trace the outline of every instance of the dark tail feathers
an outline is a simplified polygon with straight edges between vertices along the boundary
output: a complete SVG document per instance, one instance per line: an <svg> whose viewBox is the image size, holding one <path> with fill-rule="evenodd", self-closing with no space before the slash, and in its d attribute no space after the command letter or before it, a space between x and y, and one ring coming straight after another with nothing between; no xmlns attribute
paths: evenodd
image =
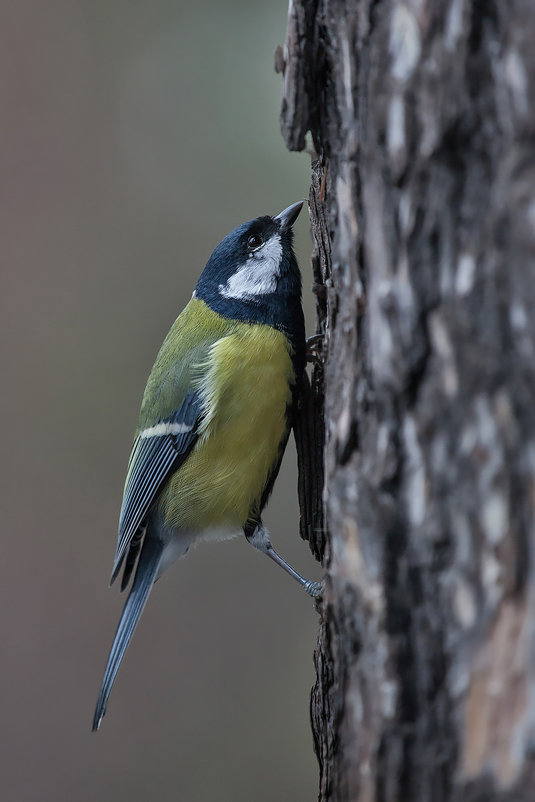
<svg viewBox="0 0 535 802"><path fill-rule="evenodd" d="M134 582L125 604L108 659L95 711L92 728L94 732L98 730L102 719L105 714L108 699L120 665L157 575L159 565L164 545L159 541L153 540L146 537L143 546L136 573Z"/></svg>

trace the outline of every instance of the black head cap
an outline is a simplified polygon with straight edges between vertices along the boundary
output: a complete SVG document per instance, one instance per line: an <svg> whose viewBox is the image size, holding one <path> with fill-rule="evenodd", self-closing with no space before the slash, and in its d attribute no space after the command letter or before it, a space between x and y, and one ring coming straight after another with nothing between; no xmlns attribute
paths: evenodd
<svg viewBox="0 0 535 802"><path fill-rule="evenodd" d="M297 202L275 216L263 216L242 224L228 234L216 248L209 259L196 287L195 296L204 301L217 313L230 318L255 323L264 323L286 331L292 339L304 337L304 326L301 305L301 279L292 244L293 240L292 227L302 208L304 202Z"/></svg>

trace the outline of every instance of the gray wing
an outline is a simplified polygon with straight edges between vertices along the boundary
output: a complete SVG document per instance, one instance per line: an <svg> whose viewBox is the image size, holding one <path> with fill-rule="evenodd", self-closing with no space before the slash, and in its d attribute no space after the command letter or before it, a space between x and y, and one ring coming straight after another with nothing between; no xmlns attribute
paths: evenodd
<svg viewBox="0 0 535 802"><path fill-rule="evenodd" d="M199 392L189 392L178 410L168 417L141 431L134 442L129 462L120 517L118 540L111 580L113 584L121 568L124 558L128 554L122 588L127 585L140 546L143 533L143 525L149 509L167 479L187 457L197 438L198 424L202 416L202 404Z"/></svg>

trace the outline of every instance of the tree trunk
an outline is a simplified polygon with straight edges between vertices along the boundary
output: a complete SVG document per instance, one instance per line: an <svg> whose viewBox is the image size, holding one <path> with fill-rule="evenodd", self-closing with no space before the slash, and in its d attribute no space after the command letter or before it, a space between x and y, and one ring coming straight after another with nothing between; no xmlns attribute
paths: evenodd
<svg viewBox="0 0 535 802"><path fill-rule="evenodd" d="M304 150L307 130L313 143L311 205L318 320L323 367L315 367L308 413L297 433L301 469L302 532L324 563L328 577L316 654L317 681L312 694L312 723L320 770L320 799L386 802L525 801L535 799L535 7L533 0L375 0L292 0L285 50L278 59L284 78L281 128L289 149Z"/></svg>

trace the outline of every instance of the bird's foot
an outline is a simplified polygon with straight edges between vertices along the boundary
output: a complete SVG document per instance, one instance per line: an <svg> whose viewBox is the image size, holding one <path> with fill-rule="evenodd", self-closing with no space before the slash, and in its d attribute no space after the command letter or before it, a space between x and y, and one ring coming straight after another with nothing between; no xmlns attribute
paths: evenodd
<svg viewBox="0 0 535 802"><path fill-rule="evenodd" d="M312 597L317 600L323 597L325 589L325 581L314 581L308 580L304 583L303 587L306 593Z"/></svg>
<svg viewBox="0 0 535 802"><path fill-rule="evenodd" d="M323 338L323 334L315 334L308 338L306 342L306 349L305 353L307 362L311 362L317 365L321 365L321 358L320 354Z"/></svg>

